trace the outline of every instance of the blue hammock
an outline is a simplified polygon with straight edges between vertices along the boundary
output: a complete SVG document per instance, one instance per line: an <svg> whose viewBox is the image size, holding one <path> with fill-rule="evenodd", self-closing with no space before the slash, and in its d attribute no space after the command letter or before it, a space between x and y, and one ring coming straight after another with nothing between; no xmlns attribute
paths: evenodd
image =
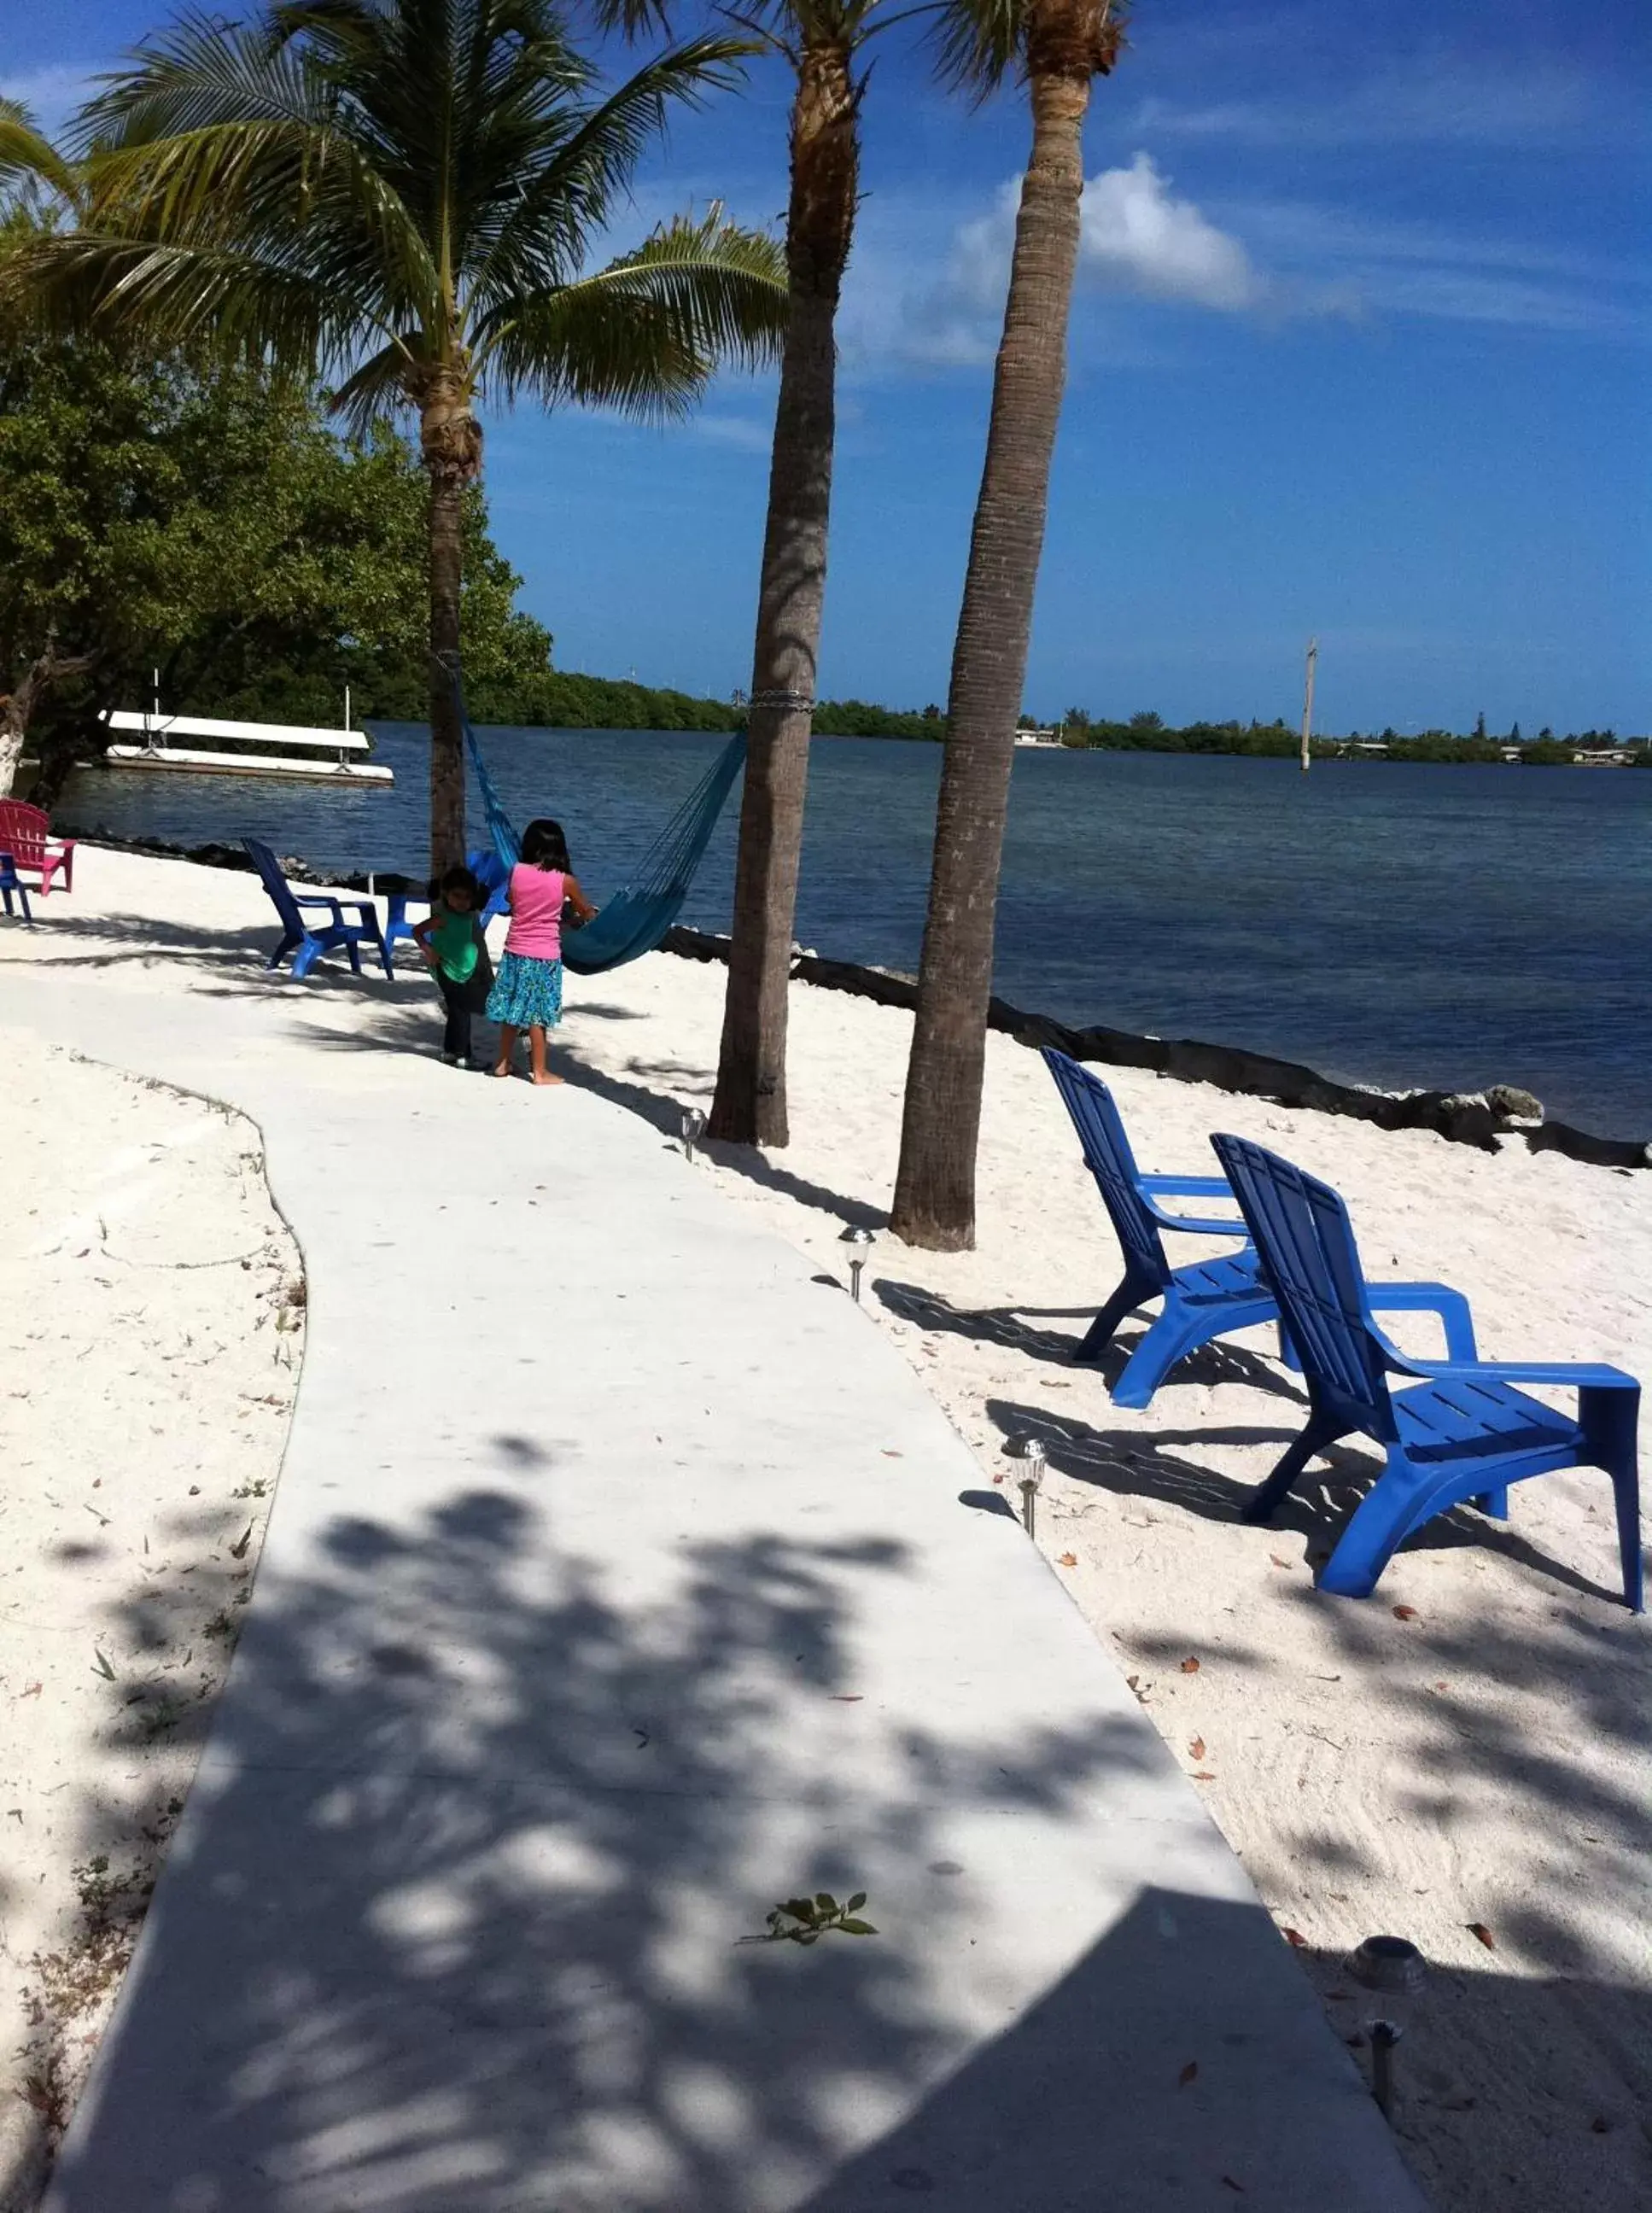
<svg viewBox="0 0 1652 2213"><path fill-rule="evenodd" d="M656 948L674 924L725 802L745 762L747 741L743 733L732 739L655 839L631 880L607 899L594 919L577 930L564 930L563 955L565 966L581 975L603 972ZM465 707L458 675L454 676L455 698L468 752L477 778L502 884L520 857L520 839L495 787Z"/></svg>

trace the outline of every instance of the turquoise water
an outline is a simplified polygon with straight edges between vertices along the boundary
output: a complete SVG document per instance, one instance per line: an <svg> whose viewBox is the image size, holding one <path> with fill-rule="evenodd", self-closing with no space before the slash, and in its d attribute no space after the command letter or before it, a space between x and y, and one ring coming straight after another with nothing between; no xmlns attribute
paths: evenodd
<svg viewBox="0 0 1652 2213"><path fill-rule="evenodd" d="M1000 913L997 986L1006 998L1069 1021L1234 1043L1301 1060L1346 1080L1458 1088L1502 1080L1527 1085L1558 1114L1612 1135L1652 1134L1652 772L1320 763L1306 778L1288 761L1026 750L1016 755ZM797 936L811 948L846 959L914 968L920 942L939 752L930 746L826 739L814 745ZM324 869L421 870L425 846L425 740L411 726L379 726L378 755L398 771L393 792L348 792L205 778L87 775L70 786L59 812L79 827L191 844L253 833ZM484 734L498 784L515 818L551 812L565 822L578 871L595 897L616 883L722 742L698 734L502 731ZM700 928L728 927L736 808L730 804L683 918Z"/></svg>

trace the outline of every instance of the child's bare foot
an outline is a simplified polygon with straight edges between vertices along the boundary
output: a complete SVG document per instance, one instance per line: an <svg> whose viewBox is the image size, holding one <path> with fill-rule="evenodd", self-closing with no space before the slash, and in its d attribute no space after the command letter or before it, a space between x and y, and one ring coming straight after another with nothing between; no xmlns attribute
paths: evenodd
<svg viewBox="0 0 1652 2213"><path fill-rule="evenodd" d="M565 1081L558 1076L543 1071L531 1073L529 1081L536 1086L546 1087L559 1086Z"/></svg>
<svg viewBox="0 0 1652 2213"><path fill-rule="evenodd" d="M493 1077L500 1079L508 1079L512 1072L508 1063L503 1064L497 1064L489 1071Z"/></svg>

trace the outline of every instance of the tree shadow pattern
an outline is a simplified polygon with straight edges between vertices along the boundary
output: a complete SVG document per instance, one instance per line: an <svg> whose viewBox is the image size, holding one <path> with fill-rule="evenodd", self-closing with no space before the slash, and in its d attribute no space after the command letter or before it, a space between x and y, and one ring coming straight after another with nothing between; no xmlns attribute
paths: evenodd
<svg viewBox="0 0 1652 2213"><path fill-rule="evenodd" d="M558 1478L556 1451L502 1435L479 1454L545 1495L471 1484L399 1525L345 1514L323 1530L313 1575L259 1589L192 1805L112 2035L119 2059L58 2170L52 2213L333 2213L370 2205L379 2213L871 2212L930 2192L969 2213L1091 2205L1096 2173L1119 2168L1110 2205L1133 2213L1219 2187L1221 2173L1305 2160L1331 2202L1349 2180L1359 2128L1310 2126L1277 2153L1262 2137L1283 2069L1317 2095L1364 2110L1265 1918L1237 1894L1146 1891L1022 2013L985 1984L959 2005L986 1897L964 1838L1043 1814L1067 1820L1082 1852L1098 1789L1125 1793L1143 1771L1143 1732L1104 1716L1085 1730L899 1732L893 1787L847 1757L797 1756L778 1725L801 1684L831 1713L860 1712L850 1625L869 1576L891 1609L923 1562L885 1537L812 1542L784 1533L682 1543L679 1576L640 1608L596 1562L543 1541ZM878 1937L753 1944L784 1896L866 1888ZM1208 2043L1199 2095L1178 2093L1192 2036ZM1058 1957L1070 1908L1057 1889L1047 1900Z"/></svg>

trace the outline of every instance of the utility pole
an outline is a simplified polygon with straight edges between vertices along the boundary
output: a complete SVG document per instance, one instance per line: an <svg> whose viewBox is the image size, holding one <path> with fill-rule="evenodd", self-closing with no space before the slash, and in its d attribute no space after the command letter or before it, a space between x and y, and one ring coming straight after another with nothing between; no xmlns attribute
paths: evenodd
<svg viewBox="0 0 1652 2213"><path fill-rule="evenodd" d="M1315 675L1318 649L1316 637L1310 639L1307 649L1305 695L1301 729L1300 767L1302 773L1308 772L1310 765L1310 744Z"/></svg>

